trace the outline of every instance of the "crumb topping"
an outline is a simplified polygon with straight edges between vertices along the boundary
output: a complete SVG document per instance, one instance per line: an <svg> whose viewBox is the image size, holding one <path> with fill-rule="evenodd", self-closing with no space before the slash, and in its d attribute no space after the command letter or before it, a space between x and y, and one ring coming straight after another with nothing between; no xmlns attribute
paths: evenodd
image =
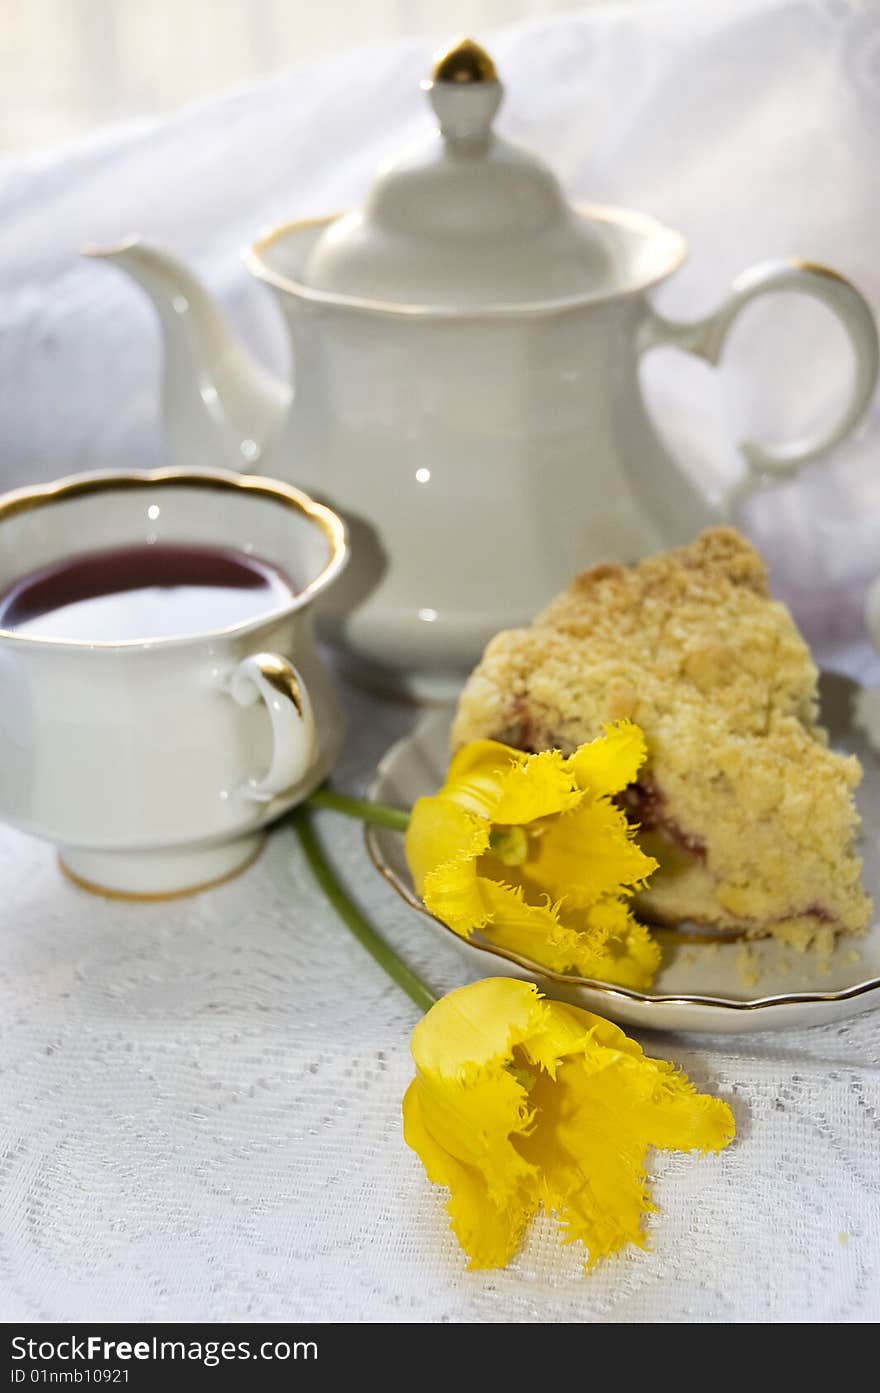
<svg viewBox="0 0 880 1393"><path fill-rule="evenodd" d="M530 751L557 746L567 752L600 733L603 724L628 716L644 729L649 749L643 823L662 868L638 902L642 914L663 923L687 920L758 934L768 932L802 947L825 932L860 932L871 914L854 845L859 823L851 795L862 774L857 759L832 753L817 718L817 669L785 606L769 597L765 565L758 554L732 527L706 531L691 545L650 558L633 567L605 563L584 572L525 629L503 632L492 639L460 698L452 745L487 736Z"/></svg>

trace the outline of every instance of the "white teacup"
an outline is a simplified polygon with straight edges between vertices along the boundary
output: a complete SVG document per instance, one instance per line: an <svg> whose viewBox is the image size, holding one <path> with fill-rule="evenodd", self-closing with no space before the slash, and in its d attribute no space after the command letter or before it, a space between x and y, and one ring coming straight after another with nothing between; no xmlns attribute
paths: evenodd
<svg viewBox="0 0 880 1393"><path fill-rule="evenodd" d="M320 661L313 633L313 601L336 580L349 555L342 522L334 513L288 485L270 479L223 472L175 469L141 473L116 471L76 476L0 496L0 592L22 575L80 552L158 541L232 547L271 562L289 577L297 594L264 616L189 636L114 642L44 638L0 627L0 819L59 846L63 869L84 887L135 898L184 893L216 882L245 867L258 852L264 826L306 796L326 776L342 741L342 720L332 684Z"/></svg>

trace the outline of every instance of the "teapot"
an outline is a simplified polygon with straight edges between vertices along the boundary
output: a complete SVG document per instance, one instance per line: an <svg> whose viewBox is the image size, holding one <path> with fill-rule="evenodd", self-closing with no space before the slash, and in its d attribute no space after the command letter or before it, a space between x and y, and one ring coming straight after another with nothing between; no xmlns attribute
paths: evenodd
<svg viewBox="0 0 880 1393"><path fill-rule="evenodd" d="M435 130L381 169L361 209L278 227L261 237L244 255L251 274L273 289L289 326L295 382L278 382L235 340L221 311L192 273L170 254L136 240L93 250L133 276L153 300L165 335L164 404L170 464L270 472L328 503L346 518L353 552L348 572L323 603L322 626L361 679L427 699L451 696L493 633L526 623L577 571L604 559L632 560L688 539L704 525L727 518L748 489L790 474L845 437L869 405L878 374L878 332L867 302L847 279L824 265L802 260L768 260L738 275L721 307L692 323L673 322L653 309L649 293L683 264L685 238L644 213L566 201L557 178L538 158L497 135L491 127L504 90L488 53L464 39L438 60L424 88L437 118ZM852 344L857 371L839 419L818 434L784 445L743 444L743 477L725 498L702 493L677 466L652 428L640 390L639 359L657 345L674 345L717 365L733 320L756 297L793 289L817 298L838 316Z"/></svg>

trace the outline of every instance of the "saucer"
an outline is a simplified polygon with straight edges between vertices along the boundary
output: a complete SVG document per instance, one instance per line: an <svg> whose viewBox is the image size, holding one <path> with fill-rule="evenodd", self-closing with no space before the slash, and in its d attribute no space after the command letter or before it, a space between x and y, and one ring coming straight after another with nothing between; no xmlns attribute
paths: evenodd
<svg viewBox="0 0 880 1393"><path fill-rule="evenodd" d="M467 942L429 913L417 895L405 859L402 834L372 825L366 829L367 849L377 869L430 928L453 942L478 974L511 976L535 981L549 996L564 999L625 1025L674 1031L740 1033L829 1023L880 1005L880 919L860 938L841 941L830 959L821 959L816 952L799 952L773 940L707 942L698 929L656 930L664 961L651 989L643 992L571 975L556 974L476 936ZM381 762L370 795L373 800L404 808L441 787L448 763L450 711L430 712L411 733L392 747ZM852 722L852 698L859 689L847 679L828 674L823 677L823 714L835 748L858 754L866 771L856 799L864 821L862 850L866 886L880 905L880 758Z"/></svg>

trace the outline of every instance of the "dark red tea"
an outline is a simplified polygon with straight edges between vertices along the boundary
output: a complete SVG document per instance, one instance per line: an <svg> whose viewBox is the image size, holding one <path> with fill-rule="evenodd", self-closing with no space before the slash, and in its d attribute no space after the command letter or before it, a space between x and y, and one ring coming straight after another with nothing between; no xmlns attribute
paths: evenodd
<svg viewBox="0 0 880 1393"><path fill-rule="evenodd" d="M143 640L195 634L263 616L286 605L296 592L281 569L235 548L185 544L156 543L79 553L23 576L0 594L0 627L38 637L92 641Z"/></svg>

